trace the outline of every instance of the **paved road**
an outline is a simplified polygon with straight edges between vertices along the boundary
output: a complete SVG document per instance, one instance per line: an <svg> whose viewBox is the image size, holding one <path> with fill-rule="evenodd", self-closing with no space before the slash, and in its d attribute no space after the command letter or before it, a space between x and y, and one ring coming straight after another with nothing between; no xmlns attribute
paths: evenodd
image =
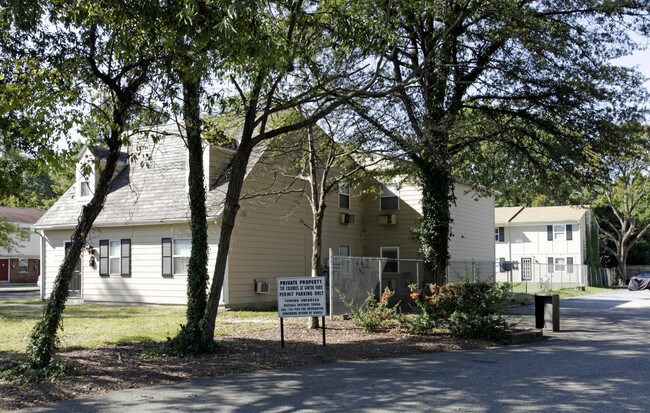
<svg viewBox="0 0 650 413"><path fill-rule="evenodd" d="M53 406L32 410L40 412L129 412L193 411L246 412L308 412L331 411L366 412L410 412L419 411L464 412L642 412L650 410L650 348L650 292L615 291L599 295L563 300L561 312L561 333L546 333L550 338L536 343L457 353L437 353L397 359L320 365L201 380L179 384L115 392L93 398L63 402ZM522 325L533 324L532 307L517 309Z"/></svg>

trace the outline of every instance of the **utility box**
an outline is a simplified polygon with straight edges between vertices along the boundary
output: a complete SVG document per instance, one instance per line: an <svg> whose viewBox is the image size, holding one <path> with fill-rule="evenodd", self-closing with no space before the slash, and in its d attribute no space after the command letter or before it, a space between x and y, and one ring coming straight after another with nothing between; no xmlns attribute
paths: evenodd
<svg viewBox="0 0 650 413"><path fill-rule="evenodd" d="M560 331L560 300L558 294L535 294L535 320L536 328L552 328L552 331L556 332Z"/></svg>

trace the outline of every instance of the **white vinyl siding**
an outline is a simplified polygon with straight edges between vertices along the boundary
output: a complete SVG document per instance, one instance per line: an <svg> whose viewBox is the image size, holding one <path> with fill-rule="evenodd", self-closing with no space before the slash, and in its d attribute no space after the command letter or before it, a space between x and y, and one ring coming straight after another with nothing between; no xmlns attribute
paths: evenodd
<svg viewBox="0 0 650 413"><path fill-rule="evenodd" d="M99 276L99 265L94 268L88 265L89 259L88 252L84 251L82 256L83 272L83 298L85 302L101 302L185 305L187 301L187 276L161 278L162 267L161 252L161 238L168 237L188 238L190 234L189 225L159 225L155 226L136 226L128 227L128 235L125 227L112 229L106 228L91 231L90 240L98 240L100 232L102 237L117 239L129 235L131 242L131 277L119 276ZM52 290L52 285L63 256L63 242L70 239L71 231L46 231L46 250L45 271L46 297ZM208 268L213 268L216 258L219 227L211 223L208 231L210 250ZM122 269L127 268L126 261L122 261Z"/></svg>

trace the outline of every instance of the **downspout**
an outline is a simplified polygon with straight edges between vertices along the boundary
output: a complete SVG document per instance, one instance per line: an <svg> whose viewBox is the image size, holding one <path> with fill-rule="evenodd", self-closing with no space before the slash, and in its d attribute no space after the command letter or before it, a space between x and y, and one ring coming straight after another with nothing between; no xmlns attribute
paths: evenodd
<svg viewBox="0 0 650 413"><path fill-rule="evenodd" d="M39 267L40 265L39 273L40 271L39 278L40 283L39 286L39 297L42 301L45 300L46 282L46 275L45 271L46 265L46 254L45 256L46 247L45 245L46 239L42 230L41 231L32 229L32 233L33 233L41 237L40 250L40 260Z"/></svg>
<svg viewBox="0 0 650 413"><path fill-rule="evenodd" d="M505 226L508 228L508 259L512 265L512 259L511 250L512 246L511 231L511 227L510 225L513 220L525 209L525 207L521 207L508 221ZM514 284L513 279L512 266L510 271L509 270L510 278L510 284Z"/></svg>

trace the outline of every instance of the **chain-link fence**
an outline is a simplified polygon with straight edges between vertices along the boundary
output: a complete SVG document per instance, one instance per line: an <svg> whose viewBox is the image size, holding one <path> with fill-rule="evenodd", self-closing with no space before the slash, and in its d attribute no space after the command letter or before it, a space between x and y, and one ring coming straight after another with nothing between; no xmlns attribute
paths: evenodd
<svg viewBox="0 0 650 413"><path fill-rule="evenodd" d="M518 292L532 293L553 291L565 288L590 286L590 281L595 282L600 279L600 274L594 274L587 265L561 264L550 265L550 264L531 262L532 260L523 259L519 262L515 262L511 267L505 265L505 272L503 263L495 263L495 269L497 270L496 279L499 282L510 282L513 286L513 291Z"/></svg>
<svg viewBox="0 0 650 413"><path fill-rule="evenodd" d="M457 283L463 280L495 282L495 267L493 261L449 261L446 274L447 276L447 281Z"/></svg>
<svg viewBox="0 0 650 413"><path fill-rule="evenodd" d="M393 298L394 302L407 302L411 291L409 285L413 284L420 285L424 272L423 260L374 257L355 257L330 255L329 275L330 289L330 315L338 315L348 313L350 303L359 306L371 295L378 300L384 288L388 288L394 292ZM473 261L454 261L449 263L447 270L447 281L457 283L465 279L473 281L495 282L495 272L493 262Z"/></svg>

